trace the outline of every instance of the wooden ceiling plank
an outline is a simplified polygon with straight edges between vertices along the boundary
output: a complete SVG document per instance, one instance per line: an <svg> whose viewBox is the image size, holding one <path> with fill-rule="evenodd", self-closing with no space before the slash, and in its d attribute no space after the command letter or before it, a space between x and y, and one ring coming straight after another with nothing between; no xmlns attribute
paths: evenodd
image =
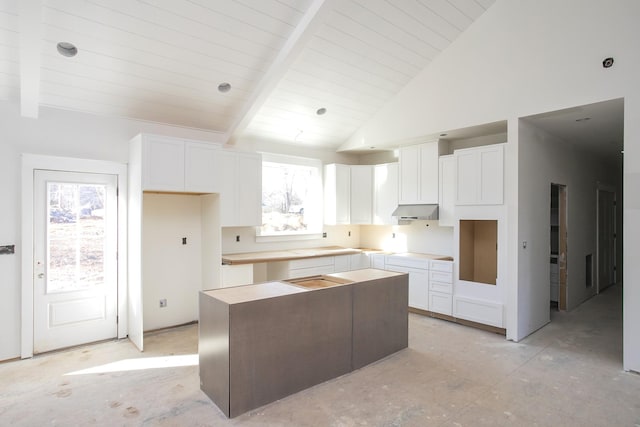
<svg viewBox="0 0 640 427"><path fill-rule="evenodd" d="M323 24L337 0L314 0L285 44L274 60L248 100L242 108L241 113L225 134L227 143L233 144L240 133L251 121L280 81L285 75L289 67L298 56L319 27Z"/></svg>

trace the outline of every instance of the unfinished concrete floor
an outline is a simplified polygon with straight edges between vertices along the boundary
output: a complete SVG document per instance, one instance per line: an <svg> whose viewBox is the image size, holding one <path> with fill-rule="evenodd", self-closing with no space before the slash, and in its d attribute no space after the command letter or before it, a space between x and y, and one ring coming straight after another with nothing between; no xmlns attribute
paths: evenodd
<svg viewBox="0 0 640 427"><path fill-rule="evenodd" d="M0 364L0 425L23 426L61 425L66 426L117 426L121 425L182 426L459 426L498 425L621 426L640 425L640 375L622 372L621 288L614 287L569 313L555 313L551 324L519 343L508 342L501 336L448 322L410 314L410 348L360 370L309 389L228 421L199 388L197 357L197 326L186 326L145 337L146 352L139 354L128 341L102 343L35 357L31 359Z"/></svg>

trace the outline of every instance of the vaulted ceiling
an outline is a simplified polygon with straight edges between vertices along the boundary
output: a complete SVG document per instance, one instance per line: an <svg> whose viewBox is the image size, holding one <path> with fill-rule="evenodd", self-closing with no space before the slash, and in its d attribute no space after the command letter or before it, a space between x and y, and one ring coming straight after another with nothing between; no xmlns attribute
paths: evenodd
<svg viewBox="0 0 640 427"><path fill-rule="evenodd" d="M24 116L37 117L41 106L149 121L219 132L227 142L247 137L323 147L338 147L489 8L495 0L84 0L0 0L0 99L19 103ZM79 52L72 58L57 53L58 42L73 43ZM220 83L228 83L232 88L225 93L218 90Z"/></svg>

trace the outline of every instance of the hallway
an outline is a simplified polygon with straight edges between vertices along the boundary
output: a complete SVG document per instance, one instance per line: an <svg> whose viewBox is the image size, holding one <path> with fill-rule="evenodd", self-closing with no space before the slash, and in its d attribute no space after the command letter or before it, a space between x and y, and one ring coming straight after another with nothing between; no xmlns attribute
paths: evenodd
<svg viewBox="0 0 640 427"><path fill-rule="evenodd" d="M640 424L640 375L622 372L621 287L615 286L569 313L554 313L552 322L520 343L507 342L502 336L439 320L415 315L409 317L410 347L377 363L281 400L228 421L199 389L197 361L197 326L187 326L148 335L145 339L146 352L140 353L127 341L101 343L35 357L31 359L0 364L0 419L2 425L25 426L45 425L154 426L233 426L237 425L260 426L467 426L490 425L632 426Z"/></svg>

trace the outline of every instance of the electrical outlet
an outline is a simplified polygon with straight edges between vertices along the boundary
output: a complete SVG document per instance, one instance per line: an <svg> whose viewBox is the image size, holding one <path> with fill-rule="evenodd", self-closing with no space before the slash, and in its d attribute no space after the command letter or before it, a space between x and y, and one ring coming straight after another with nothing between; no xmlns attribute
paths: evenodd
<svg viewBox="0 0 640 427"><path fill-rule="evenodd" d="M165 299L161 299L160 298L159 303L160 308L164 308L167 307L167 300Z"/></svg>
<svg viewBox="0 0 640 427"><path fill-rule="evenodd" d="M240 235L236 235L236 242L240 242Z"/></svg>
<svg viewBox="0 0 640 427"><path fill-rule="evenodd" d="M188 238L184 237L182 239L182 244L185 245L187 244L187 239Z"/></svg>
<svg viewBox="0 0 640 427"><path fill-rule="evenodd" d="M325 232L323 232L322 235L323 238L326 238L327 237L327 233Z"/></svg>
<svg viewBox="0 0 640 427"><path fill-rule="evenodd" d="M351 231L348 231L348 237L352 236L351 235Z"/></svg>
<svg viewBox="0 0 640 427"><path fill-rule="evenodd" d="M394 233L392 233L392 238L395 238L396 236L396 234Z"/></svg>

